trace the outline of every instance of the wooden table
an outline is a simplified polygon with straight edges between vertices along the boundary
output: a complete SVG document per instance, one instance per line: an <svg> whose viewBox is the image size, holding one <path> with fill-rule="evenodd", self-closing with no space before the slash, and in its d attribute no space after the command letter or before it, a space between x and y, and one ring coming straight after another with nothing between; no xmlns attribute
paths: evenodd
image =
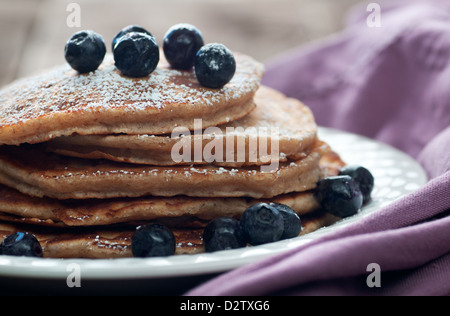
<svg viewBox="0 0 450 316"><path fill-rule="evenodd" d="M165 33L170 26L182 22L194 24L202 31L206 42L221 42L234 50L249 54L263 62L275 55L288 49L325 36L342 29L345 14L348 8L361 0L170 0L0 0L0 87L19 77L25 76L54 65L65 63L63 52L65 43L72 34L83 29L91 29L103 35L109 50L112 37L123 27L130 24L139 24L153 33L161 45ZM67 23L68 18L73 22L70 2L79 5L79 28Z"/></svg>

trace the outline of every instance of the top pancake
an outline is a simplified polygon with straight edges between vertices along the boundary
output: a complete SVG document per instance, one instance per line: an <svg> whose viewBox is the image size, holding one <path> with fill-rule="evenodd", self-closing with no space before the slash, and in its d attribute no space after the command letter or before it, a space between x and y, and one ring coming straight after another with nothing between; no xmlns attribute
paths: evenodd
<svg viewBox="0 0 450 316"><path fill-rule="evenodd" d="M79 74L67 65L60 66L42 74L17 81L0 90L0 144L17 145L24 143L40 143L59 136L66 136L75 133L82 135L123 133L128 134L162 134L171 133L175 126L183 126L193 131L194 118L202 118L204 127L215 126L243 117L254 109L253 97L260 85L264 71L263 65L246 55L235 53L237 68L233 79L221 89L209 89L200 85L193 70L183 71L172 69L161 53L161 60L156 70L145 78L132 78L121 75L114 65L113 57L108 54L99 69L88 74Z"/></svg>

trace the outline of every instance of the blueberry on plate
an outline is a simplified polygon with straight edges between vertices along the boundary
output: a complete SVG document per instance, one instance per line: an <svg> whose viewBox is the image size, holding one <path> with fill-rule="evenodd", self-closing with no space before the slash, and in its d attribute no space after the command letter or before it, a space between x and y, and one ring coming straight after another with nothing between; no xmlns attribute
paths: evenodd
<svg viewBox="0 0 450 316"><path fill-rule="evenodd" d="M203 240L206 252L211 252L223 250L234 249L245 247L246 245L241 227L239 221L233 218L227 217L221 217L213 220L208 223L204 230L203 236Z"/></svg>
<svg viewBox="0 0 450 316"><path fill-rule="evenodd" d="M154 71L158 65L160 56L159 53L159 48L154 37L151 36L144 33L131 32L124 35L118 39L113 51L115 63L116 66L124 75L132 77L145 77Z"/></svg>
<svg viewBox="0 0 450 316"><path fill-rule="evenodd" d="M325 178L319 181L314 194L321 207L327 212L333 215L343 218L351 216L357 213L362 206L363 200L362 194L358 186L350 176L342 175L344 176L338 176Z"/></svg>
<svg viewBox="0 0 450 316"><path fill-rule="evenodd" d="M363 195L363 204L365 204L371 200L371 194L373 190L374 186L374 178L370 171L364 167L360 166L346 166L340 170L339 175L347 175L353 178L355 182L359 187Z"/></svg>
<svg viewBox="0 0 450 316"><path fill-rule="evenodd" d="M297 213L288 206L284 204L278 203L269 203L269 205L274 207L280 212L283 217L284 221L284 228L283 233L281 237L281 240L297 237L300 233L302 229L302 223L300 218Z"/></svg>
<svg viewBox="0 0 450 316"><path fill-rule="evenodd" d="M222 87L229 82L230 82L234 75L236 70L236 62L233 54L224 44L212 43L204 46L197 52L194 63L196 76L200 84L208 88L216 89Z"/></svg>
<svg viewBox="0 0 450 316"><path fill-rule="evenodd" d="M66 60L72 68L80 73L87 73L96 70L102 62L106 53L106 47L102 36L90 30L84 30L76 33L68 40L65 46L65 58Z"/></svg>
<svg viewBox="0 0 450 316"><path fill-rule="evenodd" d="M39 242L36 237L32 234L27 232L17 232L6 237L0 245L0 254L3 255L17 256L38 257L43 257L43 253L42 248Z"/></svg>
<svg viewBox="0 0 450 316"><path fill-rule="evenodd" d="M167 227L157 224L151 224L149 225L141 226L137 228L132 238L131 246L132 248L132 253L134 257L149 257L170 256L175 254L176 244L175 238L172 232Z"/></svg>
<svg viewBox="0 0 450 316"><path fill-rule="evenodd" d="M258 245L272 242L279 241L284 231L284 219L278 209L266 203L257 203L246 209L242 215L240 222L246 242L252 245Z"/></svg>
<svg viewBox="0 0 450 316"><path fill-rule="evenodd" d="M165 35L163 45L163 49L166 59L173 68L183 70L191 69L194 65L194 60L197 53L204 45L204 41L201 33L195 26L188 24L178 24L171 27Z"/></svg>
<svg viewBox="0 0 450 316"><path fill-rule="evenodd" d="M116 34L112 41L112 51L114 51L114 48L119 38L128 33L135 32L140 33L144 33L148 35L153 37L153 36L149 31L142 27L137 25L129 25L122 29L120 32Z"/></svg>

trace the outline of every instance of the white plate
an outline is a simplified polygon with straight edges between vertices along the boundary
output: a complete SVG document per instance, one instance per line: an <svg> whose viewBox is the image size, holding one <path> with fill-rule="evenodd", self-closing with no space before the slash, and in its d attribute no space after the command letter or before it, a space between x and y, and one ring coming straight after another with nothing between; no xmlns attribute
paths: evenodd
<svg viewBox="0 0 450 316"><path fill-rule="evenodd" d="M20 257L0 256L0 277L13 277L35 279L54 279L66 280L75 267L80 268L80 275L83 280L114 280L119 282L123 280L174 278L203 275L223 272L267 257L309 242L332 231L338 227L352 221L356 221L365 215L375 211L401 197L423 186L427 181L426 174L420 165L413 159L407 155L387 145L357 135L326 128L319 128L320 137L332 146L348 164L356 164L363 165L371 171L375 178L375 186L372 196L372 201L362 209L360 213L352 217L304 236L269 244L253 247L206 254L171 256L167 258L158 258L140 259L136 258L108 259L40 259Z"/></svg>

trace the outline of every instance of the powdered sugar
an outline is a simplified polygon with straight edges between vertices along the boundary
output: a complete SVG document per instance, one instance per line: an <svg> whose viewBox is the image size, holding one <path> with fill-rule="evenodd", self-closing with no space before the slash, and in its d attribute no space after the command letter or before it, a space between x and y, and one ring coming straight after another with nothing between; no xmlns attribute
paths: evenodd
<svg viewBox="0 0 450 316"><path fill-rule="evenodd" d="M0 91L0 126L16 124L31 119L63 112L81 111L92 112L102 112L117 109L136 112L159 109L175 104L191 105L200 103L213 106L219 102L226 102L231 99L237 99L248 93L256 91L260 83L264 67L249 57L237 54L236 57L238 68L233 80L223 88L214 90L202 87L198 82L193 71L181 71L170 68L165 60L161 60L160 64L156 70L146 78L131 78L122 76L115 66L111 55L107 55L102 65L94 72L80 75L67 65L60 66L43 74L18 81Z"/></svg>

